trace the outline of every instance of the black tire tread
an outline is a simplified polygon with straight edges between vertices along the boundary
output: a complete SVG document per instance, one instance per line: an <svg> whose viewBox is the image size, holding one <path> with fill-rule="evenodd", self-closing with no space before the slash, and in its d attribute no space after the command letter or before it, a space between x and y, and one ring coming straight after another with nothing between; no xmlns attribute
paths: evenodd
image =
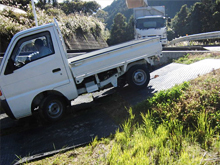
<svg viewBox="0 0 220 165"><path fill-rule="evenodd" d="M50 95L48 96L44 99L43 100L40 105L40 114L44 121L51 122L57 121L61 119L64 114L66 110L66 104L64 98L60 96L54 95ZM61 115L57 118L50 118L47 113L45 109L46 109L48 102L52 101L53 100L59 100L63 107L63 111Z"/></svg>
<svg viewBox="0 0 220 165"><path fill-rule="evenodd" d="M141 89L145 87L149 84L150 78L150 74L148 69L146 65L135 65L130 68L129 69L126 75L126 77L128 85L132 87L133 88L137 89ZM147 78L146 82L142 85L138 85L133 82L133 80L132 76L135 71L137 70L139 69L143 70L146 74Z"/></svg>

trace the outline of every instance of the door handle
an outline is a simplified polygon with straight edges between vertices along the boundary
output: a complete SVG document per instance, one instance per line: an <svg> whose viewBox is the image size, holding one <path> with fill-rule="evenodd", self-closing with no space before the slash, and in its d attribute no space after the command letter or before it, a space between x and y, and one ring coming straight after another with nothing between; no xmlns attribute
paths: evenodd
<svg viewBox="0 0 220 165"><path fill-rule="evenodd" d="M61 71L61 68L55 68L57 69L53 69L52 72L55 73Z"/></svg>

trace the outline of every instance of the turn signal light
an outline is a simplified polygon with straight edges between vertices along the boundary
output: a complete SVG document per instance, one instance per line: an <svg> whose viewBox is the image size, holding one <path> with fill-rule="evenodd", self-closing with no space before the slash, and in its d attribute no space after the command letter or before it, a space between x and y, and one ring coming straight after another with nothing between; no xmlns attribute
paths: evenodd
<svg viewBox="0 0 220 165"><path fill-rule="evenodd" d="M0 96L2 96L2 93L0 89Z"/></svg>

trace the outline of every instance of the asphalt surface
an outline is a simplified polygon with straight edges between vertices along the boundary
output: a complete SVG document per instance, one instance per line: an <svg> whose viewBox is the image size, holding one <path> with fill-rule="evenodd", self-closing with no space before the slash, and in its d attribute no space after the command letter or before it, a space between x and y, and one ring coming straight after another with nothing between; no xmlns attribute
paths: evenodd
<svg viewBox="0 0 220 165"><path fill-rule="evenodd" d="M18 123L13 121L3 114L1 114L1 129L7 129L7 127L24 127L27 125L32 125L32 129L28 129L24 131L12 134L1 136L0 164L5 165L15 163L19 160L17 156L21 158L32 158L43 155L49 152L58 151L63 148L78 146L90 142L97 136L100 138L109 136L110 134L114 134L119 127L111 119L106 113L98 109L91 109L90 107L95 103L92 98L91 94L81 96L73 102L73 109L75 110L70 109L66 118L60 122L46 125L39 126L36 119L28 118L26 121ZM168 89L175 85L192 79L220 68L220 59L206 59L190 65L172 63L154 71L151 74L151 80L148 87L138 91L134 91L128 87L123 88L119 93L121 97L125 100L132 106L144 100L158 91ZM92 96L98 99L101 97L108 97L110 93L114 95L114 89L111 89L95 93Z"/></svg>
<svg viewBox="0 0 220 165"><path fill-rule="evenodd" d="M206 46L203 48L210 51L219 52L220 51L220 47L218 46Z"/></svg>
<svg viewBox="0 0 220 165"><path fill-rule="evenodd" d="M26 123L29 125L27 130L23 130L19 132L3 136L1 136L1 154L0 165L8 165L18 163L22 157L24 161L27 159L31 160L37 158L45 156L45 153L58 153L61 149L72 147L72 148L86 144L90 142L96 137L101 138L110 136L110 134L114 134L118 127L111 119L107 114L102 111L98 110L90 109L86 110L84 108L81 112L77 112L76 115L72 115L70 111L66 118L56 123L39 125L34 117L30 118L29 117L29 121L25 121L19 124L21 128L23 123L25 128ZM19 126L13 126L16 128L17 127L19 130ZM86 106L92 106L90 105L83 105ZM30 125L32 127L30 130Z"/></svg>
<svg viewBox="0 0 220 165"><path fill-rule="evenodd" d="M203 75L212 71L220 68L220 59L204 59L206 60L199 61L189 65L173 63L166 66L151 73L152 78L156 76L154 75L158 75L157 78L151 80L149 85L156 91L165 90L170 88L177 84L183 83L184 81L188 81L196 78L199 76Z"/></svg>
<svg viewBox="0 0 220 165"><path fill-rule="evenodd" d="M134 105L144 100L148 97L150 97L155 93L159 91L168 89L178 84L180 84L186 81L189 81L198 77L199 76L206 74L216 69L220 69L220 59L207 59L188 65L184 64L172 63L162 67L150 73L151 79L148 86L149 87L138 91L133 91L130 89L125 88L119 93L124 99L128 101L130 105Z"/></svg>

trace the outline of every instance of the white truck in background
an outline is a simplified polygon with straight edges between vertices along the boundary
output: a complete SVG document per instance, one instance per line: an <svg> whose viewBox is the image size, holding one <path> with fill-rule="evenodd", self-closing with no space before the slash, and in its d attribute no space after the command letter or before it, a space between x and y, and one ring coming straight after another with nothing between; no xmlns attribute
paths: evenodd
<svg viewBox="0 0 220 165"><path fill-rule="evenodd" d="M10 118L17 119L32 115L36 110L45 119L49 121L58 121L63 115L67 106L71 106L70 102L82 94L100 90L110 86L116 87L125 85L127 83L134 88L139 89L147 86L150 79L148 65L154 65L154 60L158 58L162 53L162 46L159 37L155 37L141 40L135 40L84 54L68 59L64 42L58 24L56 22L28 29L17 33L12 39L8 47L0 66L0 94L1 106ZM44 49L51 49L42 55L34 44L37 40L42 40Z"/></svg>
<svg viewBox="0 0 220 165"><path fill-rule="evenodd" d="M134 14L134 31L135 39L146 38L158 36L160 37L163 46L167 44L167 35L166 22L167 20L165 16L165 6L148 6L146 7L141 7L133 8Z"/></svg>

